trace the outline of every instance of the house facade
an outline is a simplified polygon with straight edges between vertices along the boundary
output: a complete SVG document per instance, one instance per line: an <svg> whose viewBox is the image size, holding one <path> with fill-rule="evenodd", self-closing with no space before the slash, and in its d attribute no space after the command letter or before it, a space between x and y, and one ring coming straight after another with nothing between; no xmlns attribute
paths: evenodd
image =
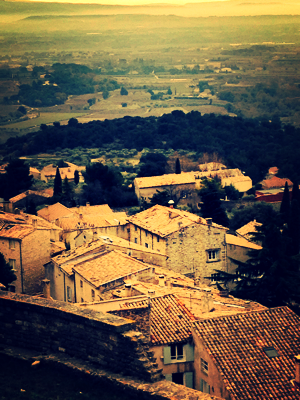
<svg viewBox="0 0 300 400"><path fill-rule="evenodd" d="M226 270L226 234L227 228L216 224L209 219L205 219L189 212L157 205L133 216L129 217L129 240L140 245L153 250L167 257L166 264L167 268L182 274L193 274L194 277L203 281L214 272L215 269Z"/></svg>
<svg viewBox="0 0 300 400"><path fill-rule="evenodd" d="M300 354L300 342L299 338L300 326L300 317L293 312L286 306L260 311L256 311L228 316L196 321L192 323L192 328L195 350L195 389L229 400L241 399L280 400L284 399L299 400L299 386L295 385L295 368L294 357Z"/></svg>

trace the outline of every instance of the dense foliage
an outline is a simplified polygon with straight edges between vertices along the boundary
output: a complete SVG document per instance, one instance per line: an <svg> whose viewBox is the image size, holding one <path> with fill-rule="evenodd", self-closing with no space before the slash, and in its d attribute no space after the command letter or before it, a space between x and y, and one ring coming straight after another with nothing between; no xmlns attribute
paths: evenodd
<svg viewBox="0 0 300 400"><path fill-rule="evenodd" d="M17 279L16 275L14 273L13 268L9 265L11 264L7 263L2 253L0 253L0 283L1 283L6 286L6 289L10 283Z"/></svg>
<svg viewBox="0 0 300 400"><path fill-rule="evenodd" d="M193 111L187 114L180 111L174 111L170 114L165 114L160 117L126 117L119 119L99 121L94 121L83 124L78 123L58 126L46 126L43 130L20 137L10 138L3 147L2 152L17 156L42 152L53 152L57 147L73 149L80 146L87 148L103 147L107 144L114 143L116 149L124 148L141 150L145 148L156 149L182 149L196 152L199 156L204 153L218 153L228 167L239 168L252 178L254 184L264 178L269 167L276 165L289 177L293 179L300 171L297 167L299 163L300 136L299 129L289 126L282 128L280 124L262 119L254 119L232 118L228 116L217 116L213 114L202 115L198 112Z"/></svg>
<svg viewBox="0 0 300 400"><path fill-rule="evenodd" d="M7 200L30 188L32 184L33 180L32 175L31 177L29 167L23 160L19 159L12 159L10 163L5 167L6 173L0 175L0 196Z"/></svg>

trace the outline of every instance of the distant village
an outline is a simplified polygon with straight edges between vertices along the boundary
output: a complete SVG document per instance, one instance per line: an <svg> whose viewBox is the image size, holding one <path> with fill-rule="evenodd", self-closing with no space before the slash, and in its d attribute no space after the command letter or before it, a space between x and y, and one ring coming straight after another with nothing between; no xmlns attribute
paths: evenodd
<svg viewBox="0 0 300 400"><path fill-rule="evenodd" d="M234 231L175 205L171 200L167 206L157 204L131 215L124 211L114 211L108 204L67 207L60 203L46 204L53 195L52 188L41 191L28 190L2 203L0 211L0 251L13 270L16 279L1 290L73 304L82 310L86 309L114 315L135 321L135 329L146 337L157 364L166 380L211 395L215 399L241 400L256 399L284 399L295 400L300 398L300 317L287 306L269 308L254 301L236 298L220 288L214 278L217 270L233 274L239 262L247 262L250 251L261 250L261 245L253 238L260 223L254 220ZM199 166L199 171L134 178L134 189L140 204L149 201L157 191L172 189L181 193L179 205L191 204L200 208L198 193L202 178L219 178L222 187L231 185L242 194L252 188L252 180L237 169L228 169L220 163L209 163ZM282 202L285 185L292 189L292 182L278 177L274 166L255 194L255 201L274 204ZM41 170L30 168L30 175L46 182L53 182L57 169L50 164ZM85 168L70 164L60 170L61 178L73 182L75 170L79 172L79 180L83 181L82 172ZM37 215L25 213L29 200L38 207Z"/></svg>

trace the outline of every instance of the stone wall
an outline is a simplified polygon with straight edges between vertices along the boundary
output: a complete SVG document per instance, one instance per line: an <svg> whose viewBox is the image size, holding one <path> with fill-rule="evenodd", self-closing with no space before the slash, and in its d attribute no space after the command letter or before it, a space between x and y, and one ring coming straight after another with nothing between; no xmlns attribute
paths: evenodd
<svg viewBox="0 0 300 400"><path fill-rule="evenodd" d="M142 332L145 337L150 340L150 307L146 307L144 308L124 310L111 311L110 313L117 316L134 320L136 322L136 326L135 330Z"/></svg>
<svg viewBox="0 0 300 400"><path fill-rule="evenodd" d="M60 353L91 362L98 367L112 372L135 377L144 381L152 382L161 379L161 373L158 369L152 354L149 350L148 341L143 334L134 330L135 325L133 321L115 316L87 309L81 309L76 306L62 302L32 297L8 292L0 291L0 342L5 346L16 346L37 351L43 354Z"/></svg>

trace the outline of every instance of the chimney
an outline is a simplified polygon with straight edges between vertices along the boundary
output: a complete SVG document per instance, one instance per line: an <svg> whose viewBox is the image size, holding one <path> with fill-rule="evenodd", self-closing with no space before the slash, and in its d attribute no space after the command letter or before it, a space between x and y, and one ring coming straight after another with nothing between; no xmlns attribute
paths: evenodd
<svg viewBox="0 0 300 400"><path fill-rule="evenodd" d="M46 279L44 279L43 281L42 279L43 288L43 292L44 298L50 299L51 298L50 293L50 280Z"/></svg>
<svg viewBox="0 0 300 400"><path fill-rule="evenodd" d="M86 202L86 206L87 208L90 207L90 202Z"/></svg>
<svg viewBox="0 0 300 400"><path fill-rule="evenodd" d="M296 355L294 359L295 359L295 382L300 385L300 355Z"/></svg>
<svg viewBox="0 0 300 400"><path fill-rule="evenodd" d="M174 201L173 200L169 200L168 203L170 208L173 209L174 207Z"/></svg>
<svg viewBox="0 0 300 400"><path fill-rule="evenodd" d="M34 228L37 228L37 219L35 218L32 219L32 224Z"/></svg>
<svg viewBox="0 0 300 400"><path fill-rule="evenodd" d="M79 214L79 218L82 219L83 219L83 214Z"/></svg>
<svg viewBox="0 0 300 400"><path fill-rule="evenodd" d="M131 297L132 293L131 295L132 288L131 290L131 284L125 284L125 296L127 297Z"/></svg>
<svg viewBox="0 0 300 400"><path fill-rule="evenodd" d="M212 218L206 218L207 224L207 225L211 226L212 224Z"/></svg>
<svg viewBox="0 0 300 400"><path fill-rule="evenodd" d="M165 285L165 276L163 275L159 275L159 286L164 287Z"/></svg>

